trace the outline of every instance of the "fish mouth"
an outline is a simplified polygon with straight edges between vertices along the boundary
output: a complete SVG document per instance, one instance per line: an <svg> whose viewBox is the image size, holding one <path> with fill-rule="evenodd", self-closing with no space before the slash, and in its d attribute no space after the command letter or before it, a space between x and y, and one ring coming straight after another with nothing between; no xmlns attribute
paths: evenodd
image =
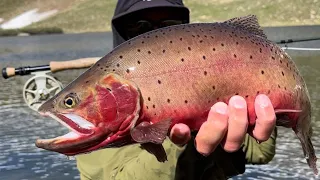
<svg viewBox="0 0 320 180"><path fill-rule="evenodd" d="M50 112L41 113L41 114L47 116L48 116L56 120L61 124L68 128L70 132L64 135L60 136L50 139L37 139L35 145L40 148L47 150L61 153L67 155L75 155L84 152L100 143L106 139L112 134L111 131L101 128L101 126L96 126L90 122L83 118L77 115L73 114L54 114Z"/></svg>

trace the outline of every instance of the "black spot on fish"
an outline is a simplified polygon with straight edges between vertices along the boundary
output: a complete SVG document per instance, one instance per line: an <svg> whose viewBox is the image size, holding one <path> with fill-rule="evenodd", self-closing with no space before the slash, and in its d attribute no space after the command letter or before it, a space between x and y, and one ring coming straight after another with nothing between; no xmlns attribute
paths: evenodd
<svg viewBox="0 0 320 180"><path fill-rule="evenodd" d="M184 62L184 58L181 58L181 62Z"/></svg>
<svg viewBox="0 0 320 180"><path fill-rule="evenodd" d="M148 54L151 54L151 51L148 51Z"/></svg>
<svg viewBox="0 0 320 180"><path fill-rule="evenodd" d="M120 67L120 64L118 62L117 67Z"/></svg>
<svg viewBox="0 0 320 180"><path fill-rule="evenodd" d="M147 109L150 109L148 108L150 107L146 106Z"/></svg>
<svg viewBox="0 0 320 180"><path fill-rule="evenodd" d="M167 99L167 102L170 103L170 99Z"/></svg>
<svg viewBox="0 0 320 180"><path fill-rule="evenodd" d="M282 88L281 87L278 83L278 88Z"/></svg>
<svg viewBox="0 0 320 180"><path fill-rule="evenodd" d="M211 50L216 51L216 49L214 48Z"/></svg>
<svg viewBox="0 0 320 180"><path fill-rule="evenodd" d="M164 35L165 35L165 32L161 33Z"/></svg>
<svg viewBox="0 0 320 180"><path fill-rule="evenodd" d="M261 74L264 74L264 71L262 69Z"/></svg>
<svg viewBox="0 0 320 180"><path fill-rule="evenodd" d="M112 70L115 71L115 69Z"/></svg>
<svg viewBox="0 0 320 180"><path fill-rule="evenodd" d="M158 114L154 113L155 116Z"/></svg>
<svg viewBox="0 0 320 180"><path fill-rule="evenodd" d="M246 95L245 98L248 98L249 96L250 95Z"/></svg>
<svg viewBox="0 0 320 180"><path fill-rule="evenodd" d="M286 90L286 87L283 88Z"/></svg>
<svg viewBox="0 0 320 180"><path fill-rule="evenodd" d="M185 101L186 105L188 102L186 99Z"/></svg>
<svg viewBox="0 0 320 180"><path fill-rule="evenodd" d="M215 38L213 36L209 36L213 39Z"/></svg>
<svg viewBox="0 0 320 180"><path fill-rule="evenodd" d="M164 53L165 53L165 50L161 51Z"/></svg>
<svg viewBox="0 0 320 180"><path fill-rule="evenodd" d="M103 70L103 67L99 68L102 70Z"/></svg>
<svg viewBox="0 0 320 180"><path fill-rule="evenodd" d="M235 93L235 95L239 95L239 93Z"/></svg>
<svg viewBox="0 0 320 180"><path fill-rule="evenodd" d="M107 71L105 68L104 71Z"/></svg>
<svg viewBox="0 0 320 180"><path fill-rule="evenodd" d="M260 53L262 53L262 48L260 48Z"/></svg>
<svg viewBox="0 0 320 180"><path fill-rule="evenodd" d="M205 60L206 58L206 56L201 57Z"/></svg>
<svg viewBox="0 0 320 180"><path fill-rule="evenodd" d="M131 70L127 69L126 72L129 73L130 71Z"/></svg>
<svg viewBox="0 0 320 180"><path fill-rule="evenodd" d="M200 35L197 35L197 37L200 37Z"/></svg>
<svg viewBox="0 0 320 180"><path fill-rule="evenodd" d="M191 47L188 47L188 50L191 51Z"/></svg>
<svg viewBox="0 0 320 180"><path fill-rule="evenodd" d="M207 71L204 71L204 75L207 75Z"/></svg>
<svg viewBox="0 0 320 180"><path fill-rule="evenodd" d="M205 38L207 38L207 35L204 35Z"/></svg>
<svg viewBox="0 0 320 180"><path fill-rule="evenodd" d="M275 60L275 57L273 56L272 55L272 59Z"/></svg>
<svg viewBox="0 0 320 180"><path fill-rule="evenodd" d="M158 84L161 84L161 82L162 81L158 80Z"/></svg>
<svg viewBox="0 0 320 180"><path fill-rule="evenodd" d="M236 54L234 54L234 58L237 58Z"/></svg>
<svg viewBox="0 0 320 180"><path fill-rule="evenodd" d="M153 108L155 108L155 105L153 105Z"/></svg>
<svg viewBox="0 0 320 180"><path fill-rule="evenodd" d="M144 41L140 42L143 44L144 44Z"/></svg>
<svg viewBox="0 0 320 180"><path fill-rule="evenodd" d="M138 52L140 52L140 49L137 49Z"/></svg>
<svg viewBox="0 0 320 180"><path fill-rule="evenodd" d="M222 44L221 42L221 46L224 46L223 42Z"/></svg>
<svg viewBox="0 0 320 180"><path fill-rule="evenodd" d="M192 37L195 37L195 35L192 35ZM181 38L180 39L181 41Z"/></svg>
<svg viewBox="0 0 320 180"><path fill-rule="evenodd" d="M239 43L240 42L236 42L237 46Z"/></svg>
<svg viewBox="0 0 320 180"><path fill-rule="evenodd" d="M257 95L261 92L257 91Z"/></svg>
<svg viewBox="0 0 320 180"><path fill-rule="evenodd" d="M84 82L87 83L89 83L89 81Z"/></svg>
<svg viewBox="0 0 320 180"><path fill-rule="evenodd" d="M280 63L282 63L282 60L280 60Z"/></svg>
<svg viewBox="0 0 320 180"><path fill-rule="evenodd" d="M138 64L140 64L140 61L137 61Z"/></svg>
<svg viewBox="0 0 320 180"><path fill-rule="evenodd" d="M215 86L212 86L212 89L215 90Z"/></svg>
<svg viewBox="0 0 320 180"><path fill-rule="evenodd" d="M198 41L201 43L204 41L202 40Z"/></svg>
<svg viewBox="0 0 320 180"><path fill-rule="evenodd" d="M100 64L97 64L97 66L100 66Z"/></svg>
<svg viewBox="0 0 320 180"><path fill-rule="evenodd" d="M155 37L158 38L157 34Z"/></svg>
<svg viewBox="0 0 320 180"><path fill-rule="evenodd" d="M184 38L180 38L180 41L184 40L182 39Z"/></svg>
<svg viewBox="0 0 320 180"><path fill-rule="evenodd" d="M269 93L272 91L268 90L267 94L271 94Z"/></svg>
<svg viewBox="0 0 320 180"><path fill-rule="evenodd" d="M284 77L284 72L282 70L282 74Z"/></svg>
<svg viewBox="0 0 320 180"><path fill-rule="evenodd" d="M119 58L122 59L124 57L120 55Z"/></svg>
<svg viewBox="0 0 320 180"><path fill-rule="evenodd" d="M250 55L250 59L253 59L252 55Z"/></svg>
<svg viewBox="0 0 320 180"><path fill-rule="evenodd" d="M148 101L151 101L151 99L152 98L148 97Z"/></svg>
<svg viewBox="0 0 320 180"><path fill-rule="evenodd" d="M169 42L172 43L172 41Z"/></svg>

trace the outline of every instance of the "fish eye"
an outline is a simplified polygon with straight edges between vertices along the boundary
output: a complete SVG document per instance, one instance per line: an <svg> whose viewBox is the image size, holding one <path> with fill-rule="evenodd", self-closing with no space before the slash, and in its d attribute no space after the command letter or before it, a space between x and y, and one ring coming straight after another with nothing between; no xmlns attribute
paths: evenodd
<svg viewBox="0 0 320 180"><path fill-rule="evenodd" d="M71 108L75 106L75 99L72 97L67 97L64 101L65 106L69 108Z"/></svg>

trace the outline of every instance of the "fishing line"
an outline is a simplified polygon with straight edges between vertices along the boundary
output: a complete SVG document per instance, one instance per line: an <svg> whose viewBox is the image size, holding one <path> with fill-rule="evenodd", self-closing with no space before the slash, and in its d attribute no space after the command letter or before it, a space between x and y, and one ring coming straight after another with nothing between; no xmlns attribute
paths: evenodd
<svg viewBox="0 0 320 180"><path fill-rule="evenodd" d="M291 50L306 51L320 51L320 48L303 48L293 47L289 47L285 46L287 47L282 47L283 50Z"/></svg>

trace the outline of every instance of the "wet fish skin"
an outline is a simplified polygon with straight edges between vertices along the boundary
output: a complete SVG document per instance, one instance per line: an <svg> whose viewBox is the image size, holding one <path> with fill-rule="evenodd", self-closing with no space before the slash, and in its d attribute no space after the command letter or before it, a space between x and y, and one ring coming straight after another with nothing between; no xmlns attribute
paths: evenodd
<svg viewBox="0 0 320 180"><path fill-rule="evenodd" d="M132 39L119 46L100 60L96 64L70 84L60 93L40 107L40 112L63 115L68 113L75 114L94 124L93 134L84 134L99 142L76 143L81 149L69 151L65 149L64 154L75 154L92 151L102 147L119 146L134 143L147 144L145 143L161 144L171 127L177 123L185 123L193 130L197 130L206 119L211 106L218 101L227 102L234 95L240 95L246 98L248 104L249 122L251 129L254 125L256 118L254 110L254 101L257 94L267 94L277 112L277 125L292 128L300 141L309 166L317 173L315 154L311 140L311 107L309 94L305 83L295 64L287 54L279 47L267 39L260 28L255 16L236 18L220 23L202 23L173 26L156 30L142 35ZM75 93L78 100L76 107L69 109L64 106L63 102L70 93ZM46 142L39 140L36 145L47 150L58 151L63 144L52 143L49 147ZM74 141L83 142L82 134L74 137ZM66 140L67 147L71 147L70 143Z"/></svg>

